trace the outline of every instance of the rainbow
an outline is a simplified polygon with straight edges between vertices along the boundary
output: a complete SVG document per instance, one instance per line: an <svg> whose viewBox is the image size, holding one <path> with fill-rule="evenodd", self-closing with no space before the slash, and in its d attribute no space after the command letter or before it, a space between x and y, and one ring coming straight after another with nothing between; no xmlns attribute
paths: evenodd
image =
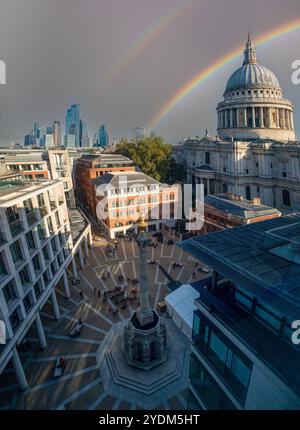
<svg viewBox="0 0 300 430"><path fill-rule="evenodd" d="M226 54L220 59L198 73L194 77L181 87L177 91L164 105L151 121L149 127L152 129L186 96L199 86L201 84L215 73L242 54L245 46L241 46ZM259 36L255 41L256 45L259 46L285 35L300 30L300 18L291 22L287 23Z"/></svg>
<svg viewBox="0 0 300 430"><path fill-rule="evenodd" d="M184 13L190 9L197 0L187 0L183 5L181 4L172 10L172 12L167 14L163 16L157 21L155 25L150 28L134 43L131 46L121 58L119 62L115 66L111 72L109 77L105 84L105 88L112 83L128 66L151 42L157 38L173 23Z"/></svg>

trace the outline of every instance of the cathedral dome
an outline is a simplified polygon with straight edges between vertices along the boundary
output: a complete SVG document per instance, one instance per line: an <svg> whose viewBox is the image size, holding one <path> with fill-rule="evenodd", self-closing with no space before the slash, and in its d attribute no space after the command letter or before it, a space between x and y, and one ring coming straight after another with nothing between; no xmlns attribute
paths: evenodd
<svg viewBox="0 0 300 430"><path fill-rule="evenodd" d="M261 66L256 63L247 63L249 64L244 64L232 74L227 83L225 94L229 92L243 89L262 88L268 88L277 90L281 90L279 82L277 78L272 71L265 67Z"/></svg>
<svg viewBox="0 0 300 430"><path fill-rule="evenodd" d="M242 66L233 73L228 80L224 95L224 100L218 104L217 108L218 118L218 134L221 139L230 140L234 139L247 140L274 140L287 142L295 140L294 122L293 115L293 106L291 101L283 98L283 93L277 78L271 70L257 63L256 50L251 38L251 34L249 34L244 53L244 60Z"/></svg>
<svg viewBox="0 0 300 430"><path fill-rule="evenodd" d="M249 33L248 39L244 53L244 60L243 65L234 72L229 79L224 94L226 94L233 91L247 89L268 89L281 90L279 82L277 78L273 72L267 68L258 64L256 57L256 51Z"/></svg>

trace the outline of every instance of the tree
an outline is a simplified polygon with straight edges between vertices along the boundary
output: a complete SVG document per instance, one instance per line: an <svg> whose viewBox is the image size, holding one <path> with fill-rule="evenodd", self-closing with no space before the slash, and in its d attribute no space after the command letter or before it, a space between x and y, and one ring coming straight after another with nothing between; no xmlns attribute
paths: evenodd
<svg viewBox="0 0 300 430"><path fill-rule="evenodd" d="M157 136L152 136L139 139L122 139L118 145L115 152L125 156L133 160L138 167L146 174L159 181L164 182L168 180L172 163L172 146L165 143L161 137Z"/></svg>

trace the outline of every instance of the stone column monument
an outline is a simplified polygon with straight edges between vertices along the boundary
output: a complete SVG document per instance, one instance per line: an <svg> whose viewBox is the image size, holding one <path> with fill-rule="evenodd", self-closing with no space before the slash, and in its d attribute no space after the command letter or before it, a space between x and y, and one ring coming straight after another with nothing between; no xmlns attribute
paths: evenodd
<svg viewBox="0 0 300 430"><path fill-rule="evenodd" d="M150 308L149 297L147 259L148 238L145 232L147 225L142 214L139 224L139 233L137 241L139 246L140 288L140 306L133 314L124 330L124 353L128 364L145 370L149 370L165 361L167 349L166 329L155 310Z"/></svg>

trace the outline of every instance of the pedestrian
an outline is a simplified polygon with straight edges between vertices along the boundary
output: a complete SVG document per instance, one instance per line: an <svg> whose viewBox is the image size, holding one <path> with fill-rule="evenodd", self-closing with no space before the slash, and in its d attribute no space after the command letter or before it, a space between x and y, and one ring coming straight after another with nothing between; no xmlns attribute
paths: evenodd
<svg viewBox="0 0 300 430"><path fill-rule="evenodd" d="M83 298L83 293L84 292L80 291L80 296L82 300Z"/></svg>
<svg viewBox="0 0 300 430"><path fill-rule="evenodd" d="M196 275L195 271L194 270L192 277L193 276L194 279Z"/></svg>
<svg viewBox="0 0 300 430"><path fill-rule="evenodd" d="M96 293L96 288L94 287L93 292L94 296Z"/></svg>
<svg viewBox="0 0 300 430"><path fill-rule="evenodd" d="M100 300L101 296L101 292L102 291L98 290L98 297Z"/></svg>

